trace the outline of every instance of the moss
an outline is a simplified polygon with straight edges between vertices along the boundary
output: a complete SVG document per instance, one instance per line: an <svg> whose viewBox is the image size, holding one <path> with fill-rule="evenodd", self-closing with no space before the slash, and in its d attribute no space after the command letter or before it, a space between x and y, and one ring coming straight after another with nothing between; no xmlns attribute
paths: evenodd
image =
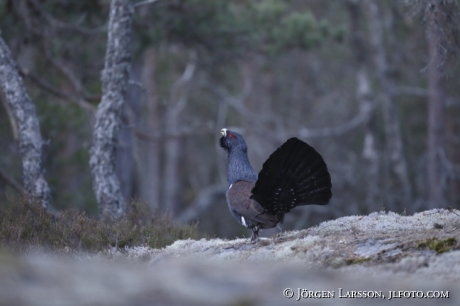
<svg viewBox="0 0 460 306"><path fill-rule="evenodd" d="M427 249L435 251L437 255L438 254L450 251L457 243L456 239L452 237L442 240L440 240L436 238L432 238L418 243L417 248L422 249Z"/></svg>
<svg viewBox="0 0 460 306"><path fill-rule="evenodd" d="M358 264L371 261L371 258L369 257L360 257L358 258L350 258L345 260L345 264L347 265Z"/></svg>
<svg viewBox="0 0 460 306"><path fill-rule="evenodd" d="M349 258L345 258L338 256L336 257L331 257L325 260L323 265L325 268L328 267L335 269L338 269L343 267L346 266L357 264L361 264L367 262L369 262L373 259L370 257L363 257Z"/></svg>
<svg viewBox="0 0 460 306"><path fill-rule="evenodd" d="M25 199L15 200L0 211L0 246L18 249L36 246L59 250L66 248L73 250L99 251L111 246L122 248L143 245L147 245L153 248L161 248L179 239L198 238L197 224L187 225L177 225L170 216L156 211L151 211L147 205L133 201L128 206L126 218L113 222L98 220L75 209L67 209L52 215L45 209L37 204L31 203Z"/></svg>

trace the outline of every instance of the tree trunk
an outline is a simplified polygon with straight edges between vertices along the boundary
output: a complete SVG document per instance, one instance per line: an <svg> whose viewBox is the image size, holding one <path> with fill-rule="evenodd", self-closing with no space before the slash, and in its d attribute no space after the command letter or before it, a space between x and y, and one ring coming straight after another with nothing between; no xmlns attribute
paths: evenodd
<svg viewBox="0 0 460 306"><path fill-rule="evenodd" d="M182 185L181 164L183 153L183 139L180 137L173 137L165 140L165 153L163 186L164 188L163 192L162 205L165 211L169 211L174 215L176 215L180 206L179 200L180 202L179 195ZM166 127L167 131L171 131L179 126L179 117L174 114L171 114L166 116Z"/></svg>
<svg viewBox="0 0 460 306"><path fill-rule="evenodd" d="M104 68L102 75L102 98L97 110L96 119L93 135L93 145L91 149L90 165L93 177L93 187L99 207L99 211L102 218L115 219L119 218L124 214L125 208L124 202L120 188L120 184L116 174L116 161L117 138L120 125L120 118L124 103L124 96L127 87L131 56L132 16L133 12L130 0L112 0L110 8L110 18L108 26L108 37Z"/></svg>
<svg viewBox="0 0 460 306"><path fill-rule="evenodd" d="M369 54L363 32L362 13L361 2L356 0L350 0L347 4L350 16L350 37L355 60L357 68L356 78L357 84L357 90L356 92L357 98L362 108L373 109L374 104L372 91L369 83L370 75L367 67ZM364 126L365 130L363 149L363 157L366 163L365 171L366 189L365 203L369 211L377 211L381 209L381 197L379 185L380 159L380 154L376 147L377 140L375 124L375 113L373 110L369 115L368 119Z"/></svg>
<svg viewBox="0 0 460 306"><path fill-rule="evenodd" d="M404 154L403 140L398 111L396 106L395 83L389 71L384 40L383 26L377 2L373 0L364 0L367 10L369 26L369 39L374 57L375 67L381 90L380 95L382 103L382 108L384 124L384 129L386 141L386 150L390 160L391 168L398 182L397 186L402 194L399 198L394 199L389 198L389 208L393 210L411 205L412 199L412 187L409 179L408 166Z"/></svg>
<svg viewBox="0 0 460 306"><path fill-rule="evenodd" d="M12 57L9 49L0 36L0 86L4 94L9 113L11 113L17 128L19 144L19 152L22 158L23 168L23 180L25 189L28 195L33 199L37 201L44 207L49 208L50 200L50 192L48 184L44 178L43 155L42 157L43 141L40 132L39 122L36 113L35 107L26 91L26 89L20 76L15 62Z"/></svg>
<svg viewBox="0 0 460 306"><path fill-rule="evenodd" d="M139 195L142 200L147 202L151 208L159 207L161 186L161 138L156 139L144 140L137 140L138 144L137 174L139 185ZM141 122L141 129L148 134L152 134L156 131L159 131L161 127L160 108L160 103L157 90L157 83L155 75L157 64L156 52L154 48L150 48L145 51L143 61L142 83L144 84L146 91L146 105L139 121Z"/></svg>
<svg viewBox="0 0 460 306"><path fill-rule="evenodd" d="M443 72L443 57L441 53L443 31L442 26L445 22L445 7L442 1L432 0L427 3L426 13L428 48L429 53L428 72L428 142L427 166L429 207L442 207L446 205L444 195L442 183L443 173L443 169L439 154L445 149L445 140L444 136L445 128L445 108L444 104L445 100L445 91L444 86L445 80Z"/></svg>
<svg viewBox="0 0 460 306"><path fill-rule="evenodd" d="M134 166L133 157L134 153L133 144L134 143L132 130L129 124L134 121L129 119L130 113L129 115L130 110L128 105L123 109L122 120L123 124L119 131L118 136L118 144L116 154L116 171L120 184L121 193L123 197L124 201L129 201L133 196L133 180Z"/></svg>
<svg viewBox="0 0 460 306"><path fill-rule="evenodd" d="M178 196L180 192L182 176L181 165L183 146L183 140L179 137L170 137L165 140L165 154L164 177L163 182L164 186L163 197L163 205L165 209L170 211L175 215L179 208L179 200ZM196 55L192 53L187 63L185 70L178 80L172 86L168 108L166 114L165 129L167 135L172 134L181 128L181 115L187 104L190 86L196 67Z"/></svg>

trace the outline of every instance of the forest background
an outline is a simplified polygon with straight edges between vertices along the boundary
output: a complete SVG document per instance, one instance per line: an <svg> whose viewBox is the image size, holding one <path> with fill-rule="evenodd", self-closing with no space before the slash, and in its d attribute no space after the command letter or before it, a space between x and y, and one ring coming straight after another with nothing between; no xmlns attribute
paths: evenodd
<svg viewBox="0 0 460 306"><path fill-rule="evenodd" d="M297 208L287 216L285 229L301 229L334 218L383 210L409 214L431 208L460 207L460 85L458 56L460 21L458 1L436 0L381 1L365 0L324 1L318 0L237 0L231 1L185 0L129 1L114 0L130 5L132 22L130 69L116 140L117 148L114 163L123 201L138 200L169 214L179 223L198 221L201 233L229 238L248 232L232 219L225 202L226 178L226 153L217 145L221 127L233 128L243 134L248 144L250 160L257 173L270 154L288 138L295 136L311 144L322 154L331 172L334 197L329 205ZM50 206L56 209L75 208L96 215L100 206L93 188L90 159L97 110L103 94L101 75L108 58L106 52L111 0L0 0L0 35L9 48L35 108L43 141L43 174L50 188ZM18 144L18 126L4 95L0 92L0 206L25 191L23 164Z"/></svg>

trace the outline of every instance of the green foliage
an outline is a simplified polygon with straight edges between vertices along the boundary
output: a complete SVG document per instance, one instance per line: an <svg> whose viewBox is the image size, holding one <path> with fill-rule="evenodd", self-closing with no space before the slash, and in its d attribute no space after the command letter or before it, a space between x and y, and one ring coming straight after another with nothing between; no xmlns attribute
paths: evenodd
<svg viewBox="0 0 460 306"><path fill-rule="evenodd" d="M173 43L181 43L187 46L205 50L222 60L222 56L241 56L250 51L254 51L272 54L292 48L310 49L318 45L325 39L338 37L343 34L343 30L333 26L325 20L318 22L312 13L307 9L292 12L285 1L278 0L240 1L186 0L159 3L152 12L153 23L150 28L150 42L157 44L162 42ZM143 42L149 43L149 39L144 36Z"/></svg>
<svg viewBox="0 0 460 306"><path fill-rule="evenodd" d="M157 211L152 211L144 204L132 201L128 209L127 218L113 222L98 220L74 209L68 209L59 212L54 216L38 204L30 203L25 199L11 201L8 206L0 211L0 246L18 249L33 247L43 247L58 250L65 248L72 250L99 251L103 250L110 246L122 248L129 246L147 245L153 248L161 248L179 239L197 238L197 224L180 226L174 223L170 217Z"/></svg>
<svg viewBox="0 0 460 306"><path fill-rule="evenodd" d="M275 27L272 32L273 39L279 47L293 47L298 46L303 49L308 49L319 44L323 38L320 31L318 29L318 25L314 16L309 12L303 13L295 12L282 19L279 27Z"/></svg>
<svg viewBox="0 0 460 306"><path fill-rule="evenodd" d="M286 2L277 0L267 0L263 1L256 1L252 2L252 7L255 11L256 21L260 24L265 26L269 26L273 24L277 20L282 17L283 14L286 10Z"/></svg>
<svg viewBox="0 0 460 306"><path fill-rule="evenodd" d="M87 115L84 110L76 106L64 104L42 99L36 99L37 110L40 115L41 130L43 131L43 136L48 142L45 148L45 167L50 185L60 192L53 193L53 201L56 208L60 209L72 207L83 209L88 213L92 213L97 211L96 203L90 182L89 155L91 128L88 122ZM64 180L59 175L63 175L68 178ZM76 192L75 186L79 186L79 192Z"/></svg>
<svg viewBox="0 0 460 306"><path fill-rule="evenodd" d="M250 35L250 26L248 23L248 15L243 7L237 6L228 1L198 0L183 0L177 1L159 3L152 12L153 16L149 17L155 22L150 26L149 36L152 43L157 44L162 42L175 43L179 42L187 46L200 46L212 52L226 53L225 50L241 47L248 43L246 40Z"/></svg>

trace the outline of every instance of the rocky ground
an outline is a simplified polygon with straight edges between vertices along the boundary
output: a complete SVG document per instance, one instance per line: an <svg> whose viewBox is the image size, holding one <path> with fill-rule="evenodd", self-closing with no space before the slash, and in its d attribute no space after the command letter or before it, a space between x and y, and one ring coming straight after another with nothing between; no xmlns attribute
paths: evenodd
<svg viewBox="0 0 460 306"><path fill-rule="evenodd" d="M163 249L153 249L142 247L120 250L110 249L100 254L59 254L34 251L16 256L4 251L0 255L0 305L292 305L298 303L313 305L401 304L408 305L460 305L460 217L458 211L430 210L410 216L403 216L393 213L374 213L367 216L353 216L336 219L302 231L284 232L274 238L264 239L254 244L248 243L248 239L224 240L181 240ZM287 288L292 289L293 298L283 297L283 291ZM449 298L421 298L422 295L443 295ZM360 294L374 297L357 298ZM394 294L401 297L389 300Z"/></svg>

